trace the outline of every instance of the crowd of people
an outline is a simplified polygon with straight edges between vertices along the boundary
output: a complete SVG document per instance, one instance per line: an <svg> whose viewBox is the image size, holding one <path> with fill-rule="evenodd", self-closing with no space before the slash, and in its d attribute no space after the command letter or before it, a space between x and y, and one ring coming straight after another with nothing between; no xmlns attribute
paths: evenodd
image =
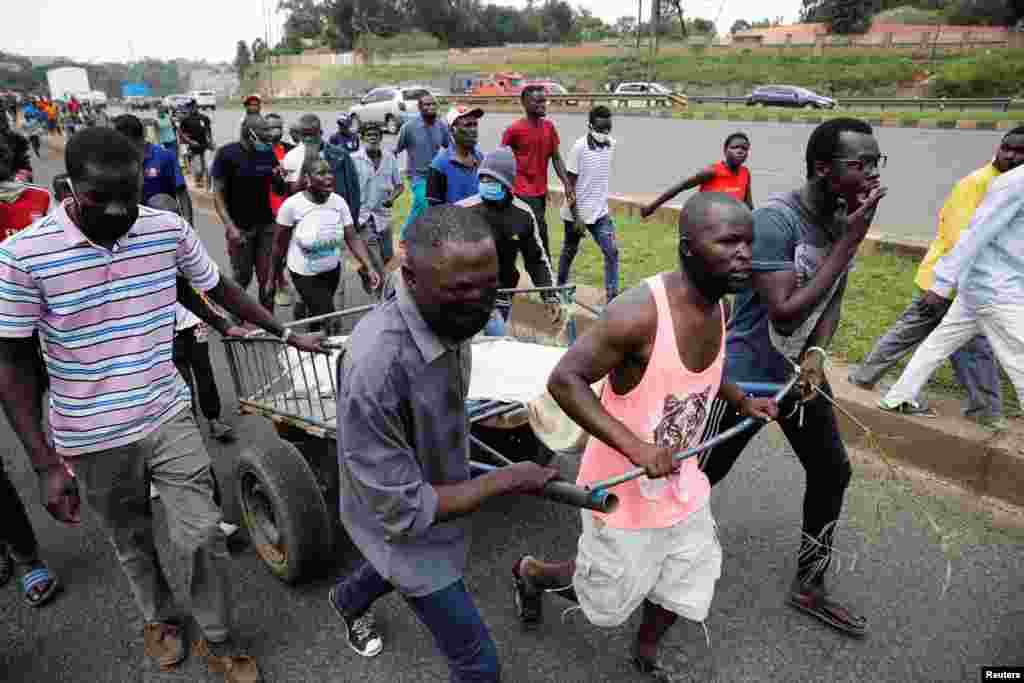
<svg viewBox="0 0 1024 683"><path fill-rule="evenodd" d="M296 289L295 318L332 313L349 253L377 306L354 328L337 371L338 456L342 523L364 559L330 589L329 600L352 650L370 658L385 649L371 609L380 597L396 591L429 630L457 682L501 680L499 653L463 579L469 546L468 515L494 496L536 492L559 473L528 461L470 478L466 398L474 335L504 335L511 301L498 292L519 284L519 257L536 287L564 285L587 232L603 252L606 307L600 319L570 347L549 378L548 390L561 409L590 435L577 476L581 486L641 466L646 476L616 488L620 503L612 513L581 512L582 533L574 557L552 561L524 553L511 567L512 606L524 627L538 628L546 599L567 599L598 626L616 626L642 611L631 655L637 671L663 676L657 646L678 618L704 624L724 562L709 498L758 430L750 430L679 466L672 456L750 417L779 424L806 473L801 541L786 602L850 636L866 636L869 621L835 596L826 582L851 465L829 400L775 402L745 394L737 382L784 383L806 354L827 351L840 322L849 273L887 190L880 180L886 160L870 124L839 117L818 125L805 144L805 182L754 207L749 169L750 136L735 132L723 142L723 159L678 182L641 211L645 218L684 190L700 188L679 213L677 266L620 293L616 229L607 204L614 150L612 111L600 105L589 111L588 128L564 158L542 87L527 87L521 96L525 116L507 127L496 150L479 149L480 109L456 105L441 118L430 94L400 131L395 151L384 148L381 126L337 119L338 132L325 141L319 116L304 113L284 137L285 121L250 96L235 141L216 148L209 174L231 264L230 276L217 267L191 224L193 210L178 154L185 147L205 179L205 152L214 149L212 125L193 105L182 121L158 111L156 142L148 142L144 122L129 113L70 135L54 195L31 184L27 142L0 118L0 400L38 475L44 506L59 521L78 524L83 497L106 529L145 620L143 647L166 668L187 656L183 626L169 618L175 602L155 551L150 496L163 502L172 541L189 557L189 604L208 653L254 672L256 663L231 637L227 545L219 489L197 420L201 411L213 438L230 441L210 363L207 330L238 337L260 328L301 351L322 352L320 336L296 333L273 316ZM1024 396L1024 191L1024 127L1007 132L991 161L959 183L940 214L939 233L917 274L918 295L849 380L868 390L912 347L921 344L900 380L879 403L883 410L928 414L918 395L929 375L950 355L970 395L967 413L990 427L1003 429L998 364ZM45 563L21 498L0 466L0 584L18 573L26 603L38 607L53 598L61 583ZM564 190L562 251L555 277L546 222L549 171L552 167ZM394 246L393 206L409 182L413 206ZM549 289L544 297L557 317L558 296ZM407 153L405 178L397 158ZM255 278L257 298L245 293Z"/></svg>

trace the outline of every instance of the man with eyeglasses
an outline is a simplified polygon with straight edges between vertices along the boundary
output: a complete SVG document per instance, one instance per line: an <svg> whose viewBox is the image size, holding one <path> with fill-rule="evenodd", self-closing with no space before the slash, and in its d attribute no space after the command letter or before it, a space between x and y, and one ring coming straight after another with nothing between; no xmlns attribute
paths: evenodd
<svg viewBox="0 0 1024 683"><path fill-rule="evenodd" d="M971 221L994 179L1024 163L1024 126L1010 131L1004 136L993 160L959 181L950 194L940 212L937 234L918 269L915 281L917 288L910 304L858 367L852 368L849 379L855 385L872 390L880 377L937 328L953 302L947 299L928 303L925 299L934 282L934 268L939 261L954 248ZM965 416L995 430L1005 428L1006 422L1002 415L1001 379L991 346L984 335L976 335L949 357L957 378L967 391L968 395L964 411ZM883 398L882 408L909 414L935 415L934 411L915 399L889 405Z"/></svg>
<svg viewBox="0 0 1024 683"><path fill-rule="evenodd" d="M819 125L811 135L806 150L807 182L797 190L770 198L753 213L752 288L737 295L728 328L726 372L729 381L785 383L805 354L827 349L838 326L849 268L869 229L878 203L887 191L879 182L879 171L886 161L868 123L855 119L838 118ZM852 636L865 636L867 621L832 598L823 581L831 560L834 530L840 515L844 494L851 476L851 468L832 405L821 395L797 407L790 398L780 405L778 422L806 472L803 525L795 575L786 602ZM758 430L754 428L721 444L704 456L703 468L712 486L721 481ZM708 432L726 431L743 418L723 404L713 406ZM826 382L821 388L826 395L832 395Z"/></svg>

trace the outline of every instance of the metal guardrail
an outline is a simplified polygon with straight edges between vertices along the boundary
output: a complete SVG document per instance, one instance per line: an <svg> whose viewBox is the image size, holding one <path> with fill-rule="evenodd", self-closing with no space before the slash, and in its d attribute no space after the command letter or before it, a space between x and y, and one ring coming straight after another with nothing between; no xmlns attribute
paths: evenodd
<svg viewBox="0 0 1024 683"><path fill-rule="evenodd" d="M573 108L588 108L600 103L605 103L615 108L662 108L685 107L689 105L718 104L729 106L747 106L748 98L744 96L692 95L618 94L601 92L593 93L547 94L548 103ZM1015 100L1011 98L935 98L859 97L837 99L838 106L844 108L879 108L882 112L887 109L950 110L964 111L971 109L999 111L1024 110L1024 100ZM438 97L439 104L446 106L454 103L483 106L505 105L519 107L519 95L487 95L453 94ZM357 103L360 97L283 97L273 99L269 106L331 106L342 109Z"/></svg>
<svg viewBox="0 0 1024 683"><path fill-rule="evenodd" d="M990 109L994 111L1008 112L1012 109L1024 108L1024 102L1015 101L1011 98L908 98L884 97L874 98L867 97L863 98L843 98L836 100L839 107L855 109L859 107L872 108L876 107L885 112L886 107L901 109L915 108L922 112L927 109L944 110ZM747 106L748 100L747 96L737 96L692 95L688 97L690 104L723 104L727 107L731 105Z"/></svg>
<svg viewBox="0 0 1024 683"><path fill-rule="evenodd" d="M650 108L659 107L687 107L687 96L677 94L662 95L646 94L618 94L601 92L594 93L548 94L547 99L549 104L573 107L590 107L603 102L618 107L646 106ZM436 97L440 105L461 104L484 106L506 104L518 107L520 103L520 95L490 95L452 94ZM339 108L346 108L359 102L360 97L311 97L276 97L267 102L267 107L280 106L331 106Z"/></svg>

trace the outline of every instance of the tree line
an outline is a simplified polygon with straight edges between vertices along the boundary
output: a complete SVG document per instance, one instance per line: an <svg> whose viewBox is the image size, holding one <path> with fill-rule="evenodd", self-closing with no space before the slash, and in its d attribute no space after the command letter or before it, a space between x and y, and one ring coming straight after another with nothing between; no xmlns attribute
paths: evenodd
<svg viewBox="0 0 1024 683"><path fill-rule="evenodd" d="M884 11L905 7L931 12L937 22L958 25L1020 26L1024 20L1024 0L802 0L801 21L828 23L832 32L838 34L860 34L868 30L875 15Z"/></svg>

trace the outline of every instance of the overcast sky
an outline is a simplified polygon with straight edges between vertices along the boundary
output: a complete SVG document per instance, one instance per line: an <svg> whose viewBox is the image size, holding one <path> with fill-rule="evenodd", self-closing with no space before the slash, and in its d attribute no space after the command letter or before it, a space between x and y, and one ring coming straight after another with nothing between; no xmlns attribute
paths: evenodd
<svg viewBox="0 0 1024 683"><path fill-rule="evenodd" d="M277 5L276 0L176 0L172 2L129 2L125 0L41 0L31 3L3 0L7 8L0 23L0 47L24 55L61 55L89 61L121 61L143 57L207 59L211 61L232 61L237 40L251 41L264 33L263 8ZM688 16L715 19L722 8L718 24L719 33L726 32L736 18L755 19L777 15L793 20L799 8L799 0L776 0L769 11L764 10L766 3L755 0L689 0L684 3ZM582 5L609 23L637 9L637 0L569 0L575 6ZM523 7L525 0L494 0L495 4ZM649 14L650 0L644 0L644 13Z"/></svg>

